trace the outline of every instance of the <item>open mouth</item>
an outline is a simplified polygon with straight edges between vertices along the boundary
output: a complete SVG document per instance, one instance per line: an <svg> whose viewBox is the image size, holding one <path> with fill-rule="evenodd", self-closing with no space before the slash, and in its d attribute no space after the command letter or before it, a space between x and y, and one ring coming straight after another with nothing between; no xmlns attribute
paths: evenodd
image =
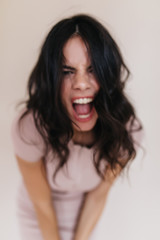
<svg viewBox="0 0 160 240"><path fill-rule="evenodd" d="M83 98L77 98L72 101L72 104L76 118L83 120L89 120L91 117L94 109L93 98L94 97L85 97Z"/></svg>

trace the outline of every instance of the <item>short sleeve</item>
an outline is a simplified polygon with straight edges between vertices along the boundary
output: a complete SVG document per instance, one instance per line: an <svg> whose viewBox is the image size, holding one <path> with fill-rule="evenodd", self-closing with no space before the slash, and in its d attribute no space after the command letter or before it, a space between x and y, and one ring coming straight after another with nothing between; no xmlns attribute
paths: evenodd
<svg viewBox="0 0 160 240"><path fill-rule="evenodd" d="M131 134L133 140L133 144L135 149L137 152L141 149L143 148L142 145L145 135L143 127L141 128L143 129L139 129L139 124L136 120L135 124L136 124L134 127L135 130L132 131ZM130 133L130 120L127 124L126 128L128 132L129 131Z"/></svg>
<svg viewBox="0 0 160 240"><path fill-rule="evenodd" d="M137 152L141 149L143 148L143 144L144 138L145 136L144 131L142 128L141 130L133 132L132 135L134 143L134 147Z"/></svg>
<svg viewBox="0 0 160 240"><path fill-rule="evenodd" d="M22 115L22 111L20 115L19 113L18 116L13 120L11 128L11 136L13 144L14 153L24 160L32 162L35 162L41 159L44 155L45 149L45 145L42 137L38 131L35 125L32 113L28 113L19 123L20 116Z"/></svg>

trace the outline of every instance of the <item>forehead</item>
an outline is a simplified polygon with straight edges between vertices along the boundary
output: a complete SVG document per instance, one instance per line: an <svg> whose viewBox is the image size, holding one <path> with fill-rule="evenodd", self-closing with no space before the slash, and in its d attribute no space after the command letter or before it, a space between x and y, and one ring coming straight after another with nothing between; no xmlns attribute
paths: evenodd
<svg viewBox="0 0 160 240"><path fill-rule="evenodd" d="M80 65L78 64L86 65L90 64L90 59L89 57L87 48L84 42L80 36L73 36L68 40L64 46L63 50L63 54L65 59L65 63L72 65Z"/></svg>

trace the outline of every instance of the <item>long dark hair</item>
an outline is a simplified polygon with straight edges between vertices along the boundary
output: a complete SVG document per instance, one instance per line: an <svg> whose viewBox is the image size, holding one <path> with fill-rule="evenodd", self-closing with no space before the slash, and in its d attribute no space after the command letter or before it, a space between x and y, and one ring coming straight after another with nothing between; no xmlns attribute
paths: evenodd
<svg viewBox="0 0 160 240"><path fill-rule="evenodd" d="M111 36L106 28L94 18L90 16L81 14L63 20L59 22L52 28L44 42L37 62L30 76L28 84L28 91L29 97L26 103L26 112L21 116L20 120L26 116L29 112L32 112L36 128L44 139L48 151L49 147L58 154L60 161L54 176L59 169L66 163L69 155L68 143L71 139L73 135L72 123L61 101L60 93L62 78L63 48L65 44L73 35L78 27L78 33L85 43L87 47L93 69L100 85L100 90L94 101L95 108L98 114L98 119L94 129L96 137L94 148L93 160L98 174L103 178L103 173L100 169L100 165L101 161L106 161L114 169L117 163L124 168L129 161L135 158L136 154L135 146L133 138L133 131L137 131L142 128L140 123L136 116L134 108L125 95L124 90L125 84L129 76L129 70L125 64L119 49L116 43Z"/></svg>

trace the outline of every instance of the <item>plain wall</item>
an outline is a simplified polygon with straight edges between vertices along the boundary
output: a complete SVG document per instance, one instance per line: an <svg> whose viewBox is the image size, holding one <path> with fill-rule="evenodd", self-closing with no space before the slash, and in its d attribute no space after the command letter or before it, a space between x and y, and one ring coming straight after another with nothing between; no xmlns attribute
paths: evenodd
<svg viewBox="0 0 160 240"><path fill-rule="evenodd" d="M17 188L20 176L13 153L10 135L10 126L15 113L15 107L19 100L23 100L26 93L26 85L29 74L37 58L40 47L46 34L53 24L62 18L77 13L87 13L92 14L100 20L110 31L116 40L120 47L123 55L131 71L131 77L127 85L127 92L132 102L136 107L137 113L143 124L145 131L144 145L146 152L144 157L141 150L131 166L129 174L129 179L126 178L118 179L112 189L108 198L106 206L97 227L98 240L136 240L144 240L160 240L160 180L159 141L160 129L159 125L160 119L159 107L160 99L160 70L159 63L160 49L159 45L160 41L160 13L159 15L160 3L158 0L120 0L96 0L98 1L84 0L45 0L1 0L0 3L0 160L1 164L0 171L0 187L1 191L0 202L0 238L5 240L14 239L19 240L17 226L15 209Z"/></svg>

